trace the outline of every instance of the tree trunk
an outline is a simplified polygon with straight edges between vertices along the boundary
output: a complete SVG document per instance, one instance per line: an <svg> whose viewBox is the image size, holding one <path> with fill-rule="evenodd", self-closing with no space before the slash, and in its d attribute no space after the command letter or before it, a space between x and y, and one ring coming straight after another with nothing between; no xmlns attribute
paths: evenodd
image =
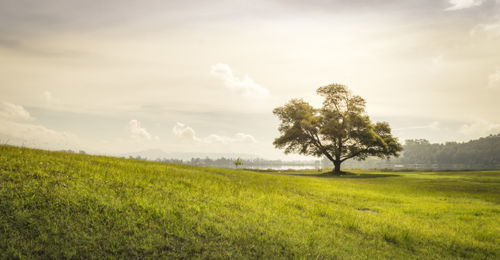
<svg viewBox="0 0 500 260"><path fill-rule="evenodd" d="M333 162L334 164L334 173L338 175L342 174L341 173L340 169L341 163L340 161L335 161Z"/></svg>

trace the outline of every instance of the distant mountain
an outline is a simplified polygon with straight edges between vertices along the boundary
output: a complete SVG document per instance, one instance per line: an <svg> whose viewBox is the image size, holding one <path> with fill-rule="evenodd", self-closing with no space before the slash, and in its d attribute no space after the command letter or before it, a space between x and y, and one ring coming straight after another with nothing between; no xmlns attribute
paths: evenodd
<svg viewBox="0 0 500 260"><path fill-rule="evenodd" d="M164 159L178 159L186 161L192 158L208 158L212 159L225 158L235 158L239 157L243 159L255 159L259 157L253 154L241 153L208 153L190 152L188 153L166 152L160 149L150 149L131 153L121 154L117 156L124 157L131 157L129 156L135 157L140 156L141 158L145 158L149 160Z"/></svg>

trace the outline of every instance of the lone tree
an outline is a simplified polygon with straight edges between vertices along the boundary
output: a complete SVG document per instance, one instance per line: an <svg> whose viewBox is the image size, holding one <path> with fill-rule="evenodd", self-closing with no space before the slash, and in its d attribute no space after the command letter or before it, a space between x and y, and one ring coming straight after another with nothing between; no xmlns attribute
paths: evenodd
<svg viewBox="0 0 500 260"><path fill-rule="evenodd" d="M233 161L234 164L237 169L239 167L237 166L243 165L243 160L242 162L241 158L238 157L235 161Z"/></svg>
<svg viewBox="0 0 500 260"><path fill-rule="evenodd" d="M274 109L273 113L278 116L281 122L279 128L281 136L275 139L273 143L276 148L284 149L285 153L297 153L305 155L324 156L334 164L334 174L340 174L341 164L345 161L352 158L359 160L363 160L370 156L375 156L388 159L392 156L399 156L402 147L398 140L392 136L389 124L385 122L372 123L365 111L365 100L359 96L352 94L345 85L331 84L317 89L318 94L324 97L323 106L319 108L315 108L301 99L293 99L283 106Z"/></svg>

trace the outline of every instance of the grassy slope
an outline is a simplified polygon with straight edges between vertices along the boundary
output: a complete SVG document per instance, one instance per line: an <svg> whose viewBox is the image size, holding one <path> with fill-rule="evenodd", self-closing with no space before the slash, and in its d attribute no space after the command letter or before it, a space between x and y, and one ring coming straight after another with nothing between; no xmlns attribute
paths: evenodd
<svg viewBox="0 0 500 260"><path fill-rule="evenodd" d="M90 258L143 256L147 257L276 258L427 258L500 258L500 172L364 173L332 178L310 174L277 174L173 165L0 146L0 258L24 257L79 257Z"/></svg>

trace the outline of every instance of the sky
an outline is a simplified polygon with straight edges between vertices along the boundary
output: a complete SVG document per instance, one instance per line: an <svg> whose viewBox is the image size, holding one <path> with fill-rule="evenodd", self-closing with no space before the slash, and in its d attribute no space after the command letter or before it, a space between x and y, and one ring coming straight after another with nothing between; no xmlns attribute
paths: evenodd
<svg viewBox="0 0 500 260"><path fill-rule="evenodd" d="M367 101L367 113L373 121L387 121L400 141L408 139L427 139L432 142L465 141L500 132L500 0L364 0L344 1L310 0L199 1L121 0L96 1L54 0L0 0L0 143L52 149L74 149L99 154L121 154L150 149L160 149L167 152L205 152L254 154L267 159L302 158L285 155L271 144L278 135L279 120L272 114L273 108L283 105L293 98L302 98L318 108L323 100L314 93L317 88L333 83L344 84Z"/></svg>

